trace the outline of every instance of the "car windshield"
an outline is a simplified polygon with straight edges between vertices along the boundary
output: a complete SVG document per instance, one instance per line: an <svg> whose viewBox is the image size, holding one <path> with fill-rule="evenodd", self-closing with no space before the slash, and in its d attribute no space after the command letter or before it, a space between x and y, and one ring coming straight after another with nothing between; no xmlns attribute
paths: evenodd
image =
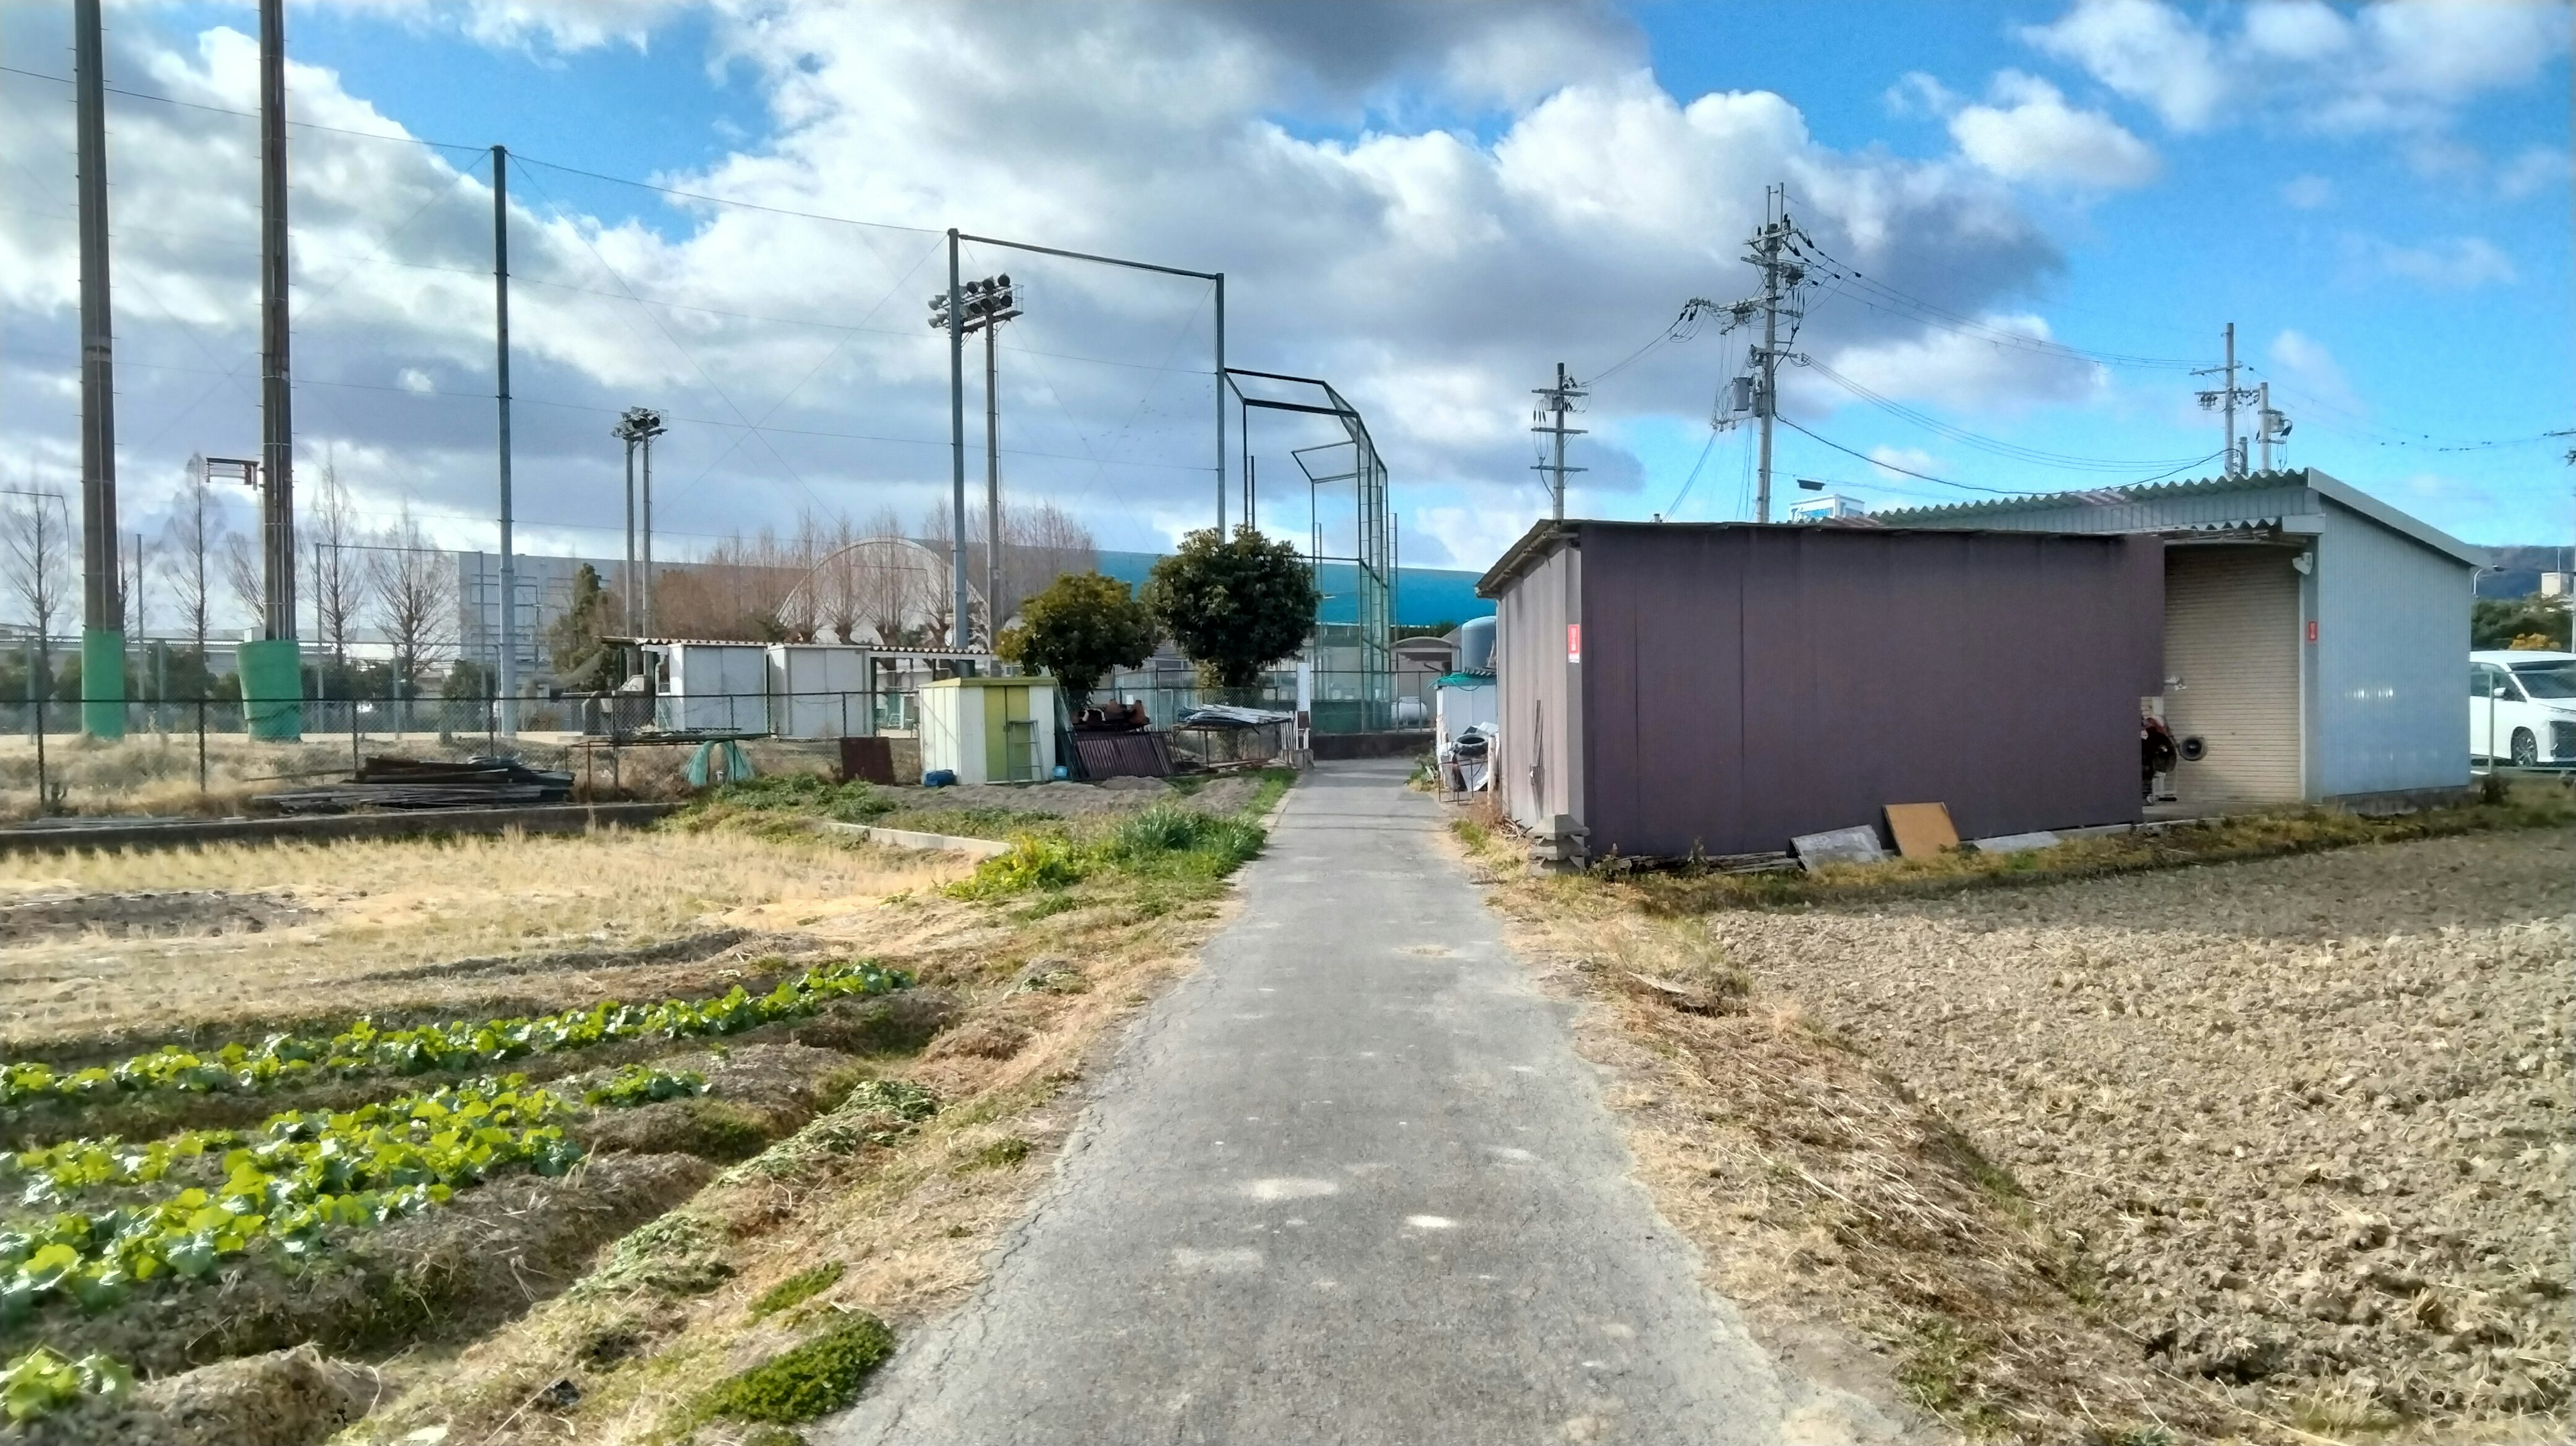
<svg viewBox="0 0 2576 1446"><path fill-rule="evenodd" d="M2534 699L2576 699L2576 662L2554 661L2548 663L2521 665L2513 669L2514 676L2519 680L2528 696Z"/></svg>

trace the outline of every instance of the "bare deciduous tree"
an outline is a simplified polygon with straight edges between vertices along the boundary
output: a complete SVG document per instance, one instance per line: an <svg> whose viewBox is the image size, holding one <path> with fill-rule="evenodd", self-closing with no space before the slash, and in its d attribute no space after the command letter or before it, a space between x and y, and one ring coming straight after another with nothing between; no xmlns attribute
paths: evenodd
<svg viewBox="0 0 2576 1446"><path fill-rule="evenodd" d="M356 622L366 599L365 567L356 552L364 544L348 492L337 476L335 460L325 459L304 516L312 557L308 584L311 594L318 641L328 648L334 661L345 662Z"/></svg>
<svg viewBox="0 0 2576 1446"><path fill-rule="evenodd" d="M368 588L377 621L392 649L394 674L409 690L416 689L423 666L441 659L454 645L457 616L456 578L448 554L435 547L416 522L406 500L395 523L381 534L367 559Z"/></svg>
<svg viewBox="0 0 2576 1446"><path fill-rule="evenodd" d="M9 591L23 620L35 631L38 653L37 665L30 675L30 691L49 686L51 677L50 637L65 603L65 567L72 531L64 495L54 489L31 489L8 496L6 511L0 513L0 555L7 562Z"/></svg>
<svg viewBox="0 0 2576 1446"><path fill-rule="evenodd" d="M911 550L898 545L904 535L899 515L890 507L882 509L864 526L864 537L871 545L855 553L850 576L856 614L882 645L897 646L907 642L912 618L923 609L923 569L914 565Z"/></svg>
<svg viewBox="0 0 2576 1446"><path fill-rule="evenodd" d="M210 555L225 539L227 528L222 509L216 504L202 454L190 459L184 483L164 529L164 546L161 553L162 570L177 604L181 626L189 636L198 659L204 659L211 622L212 602Z"/></svg>
<svg viewBox="0 0 2576 1446"><path fill-rule="evenodd" d="M239 608L255 620L265 621L265 590L263 560L253 539L240 534L230 534L224 538L223 564L225 583Z"/></svg>

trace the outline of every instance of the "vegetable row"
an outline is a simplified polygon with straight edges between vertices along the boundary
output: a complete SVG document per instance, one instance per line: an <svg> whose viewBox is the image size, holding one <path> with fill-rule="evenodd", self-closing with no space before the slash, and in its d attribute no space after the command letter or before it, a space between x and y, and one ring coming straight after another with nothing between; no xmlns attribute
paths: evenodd
<svg viewBox="0 0 2576 1446"><path fill-rule="evenodd" d="M532 1055L640 1039L720 1036L812 1014L835 1000L886 994L913 984L906 972L863 961L813 969L757 997L737 986L719 999L671 1000L649 1005L613 1002L529 1018L442 1022L401 1029L381 1029L365 1018L333 1036L274 1034L254 1048L236 1042L206 1055L168 1045L117 1064L65 1071L37 1062L0 1065L0 1108L47 1100L79 1101L145 1091L260 1091L317 1079L481 1069Z"/></svg>
<svg viewBox="0 0 2576 1446"><path fill-rule="evenodd" d="M197 1131L133 1147L116 1140L76 1141L10 1156L7 1168L28 1179L21 1200L40 1211L91 1190L125 1188L143 1196L94 1211L64 1209L0 1231L0 1327L14 1322L50 1298L70 1298L94 1309L112 1305L136 1286L163 1279L203 1277L229 1258L266 1246L294 1259L310 1255L331 1227L370 1225L420 1212L505 1169L559 1176L582 1156L558 1122L570 1109L559 1098L512 1075L399 1097L355 1110L287 1112L248 1132ZM596 1104L638 1104L704 1089L703 1077L638 1068L589 1093ZM180 1164L210 1159L219 1183L153 1191Z"/></svg>

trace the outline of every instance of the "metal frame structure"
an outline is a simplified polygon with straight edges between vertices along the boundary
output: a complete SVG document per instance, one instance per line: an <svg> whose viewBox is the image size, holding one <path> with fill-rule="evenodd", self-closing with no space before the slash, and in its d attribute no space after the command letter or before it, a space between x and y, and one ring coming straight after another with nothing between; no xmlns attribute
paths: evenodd
<svg viewBox="0 0 2576 1446"><path fill-rule="evenodd" d="M1330 417L1342 424L1346 438L1290 451L1308 481L1310 502L1309 563L1319 570L1325 562L1349 562L1354 568L1356 587L1354 622L1361 659L1363 701L1369 728L1392 726L1394 675L1392 647L1394 566L1392 517L1388 503L1388 473L1360 412L1324 379L1228 367L1222 374L1241 408ZM1356 519L1353 556L1327 555L1315 488L1345 482L1352 482ZM1248 394L1237 379L1281 383L1321 393L1323 404ZM1320 473L1308 454L1340 450L1351 448L1348 470ZM1249 416L1243 418L1248 454Z"/></svg>

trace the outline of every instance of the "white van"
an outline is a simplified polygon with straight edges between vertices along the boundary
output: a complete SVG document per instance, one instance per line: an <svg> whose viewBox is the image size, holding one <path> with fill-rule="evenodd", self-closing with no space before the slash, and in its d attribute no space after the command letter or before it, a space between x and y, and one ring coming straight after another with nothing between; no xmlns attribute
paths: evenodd
<svg viewBox="0 0 2576 1446"><path fill-rule="evenodd" d="M2510 761L2513 765L2576 764L2576 653L2536 651L2476 651L2471 653L2470 736L2472 758Z"/></svg>

